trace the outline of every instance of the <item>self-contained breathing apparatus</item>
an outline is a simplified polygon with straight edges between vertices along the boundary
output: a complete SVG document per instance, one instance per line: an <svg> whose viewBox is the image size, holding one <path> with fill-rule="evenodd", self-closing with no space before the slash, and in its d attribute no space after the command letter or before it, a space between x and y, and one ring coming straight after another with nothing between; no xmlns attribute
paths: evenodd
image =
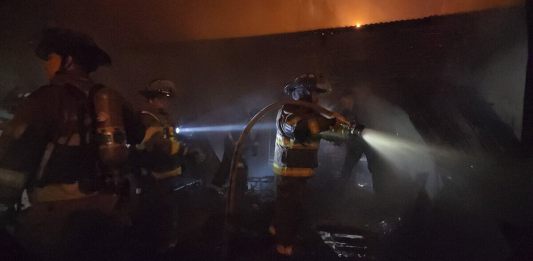
<svg viewBox="0 0 533 261"><path fill-rule="evenodd" d="M44 30L43 35L35 50L36 55L46 62L45 68L51 84L41 87L31 94L8 124L6 132L2 135L0 145L0 158L2 165L0 171L0 202L5 206L10 207L19 200L22 190L27 187L31 188L34 183L59 182L67 184L79 181L87 173L94 175L93 168L96 152L93 148L95 130L93 129L95 122L92 111L88 107L101 109L101 105L91 104L99 101L103 93L95 93L96 101L89 101L86 93L95 86L86 76L100 66L112 64L109 55L103 50L87 35L64 28L49 28ZM119 155L118 160L109 160L122 153L105 153L113 142L103 142L98 146L104 163L99 167L109 165L118 166L124 157ZM119 127L115 122L116 116L108 117L111 122L101 122L99 128L112 124ZM43 182L43 169L52 175L47 174ZM60 60L58 67L52 58ZM121 141L119 147L126 145ZM54 162L49 162L51 156ZM92 166L87 168L86 164ZM72 171L77 169L82 171Z"/></svg>
<svg viewBox="0 0 533 261"><path fill-rule="evenodd" d="M79 101L74 104L80 104L79 110L89 109L84 113L87 117L80 114L67 126L77 126L76 131L66 130L60 132L66 134L54 140L50 140L45 148L39 167L36 173L17 168L12 169L8 166L0 167L0 203L2 208L9 209L19 202L23 190L37 185L34 192L35 200L40 202L78 198L83 197L83 193L91 193L98 190L110 191L117 193L122 182L121 171L128 157L122 108L124 104L122 97L114 89L101 85L97 85L92 88L89 97L85 96L84 102ZM63 193L61 189L73 189L75 185L77 193L70 192ZM70 145L75 140L79 140L78 145ZM14 141L15 146L21 147L25 142L18 144ZM15 153L16 158L25 154ZM17 151L25 149L18 147ZM61 128L59 125L54 128ZM12 153L8 149L7 153ZM70 99L67 95L66 99Z"/></svg>
<svg viewBox="0 0 533 261"><path fill-rule="evenodd" d="M104 172L109 173L116 187L121 181L120 173L124 165L128 159L128 151L126 135L123 116L124 100L120 94L110 87L100 86L95 91L92 100L94 104L95 124L95 135L94 140L98 150L99 162Z"/></svg>

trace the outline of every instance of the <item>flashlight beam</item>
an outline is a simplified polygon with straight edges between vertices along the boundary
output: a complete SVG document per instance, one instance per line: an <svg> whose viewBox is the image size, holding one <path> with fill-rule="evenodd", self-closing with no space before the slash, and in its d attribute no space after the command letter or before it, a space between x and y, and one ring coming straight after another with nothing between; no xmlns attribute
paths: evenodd
<svg viewBox="0 0 533 261"><path fill-rule="evenodd" d="M188 133L209 132L220 132L239 131L243 131L246 125L242 124L228 124L226 125L210 125L206 126L186 127L180 127L179 130L180 133ZM258 123L260 124L256 124L255 129L260 130L267 130L274 129L275 125L272 123Z"/></svg>

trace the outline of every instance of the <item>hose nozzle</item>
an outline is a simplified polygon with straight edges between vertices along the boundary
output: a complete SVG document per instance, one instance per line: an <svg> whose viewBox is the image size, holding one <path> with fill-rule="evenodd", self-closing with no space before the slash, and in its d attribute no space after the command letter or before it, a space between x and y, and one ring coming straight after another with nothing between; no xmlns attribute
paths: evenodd
<svg viewBox="0 0 533 261"><path fill-rule="evenodd" d="M354 135L361 136L364 129L365 129L365 125L357 123L351 123L350 128L349 134Z"/></svg>

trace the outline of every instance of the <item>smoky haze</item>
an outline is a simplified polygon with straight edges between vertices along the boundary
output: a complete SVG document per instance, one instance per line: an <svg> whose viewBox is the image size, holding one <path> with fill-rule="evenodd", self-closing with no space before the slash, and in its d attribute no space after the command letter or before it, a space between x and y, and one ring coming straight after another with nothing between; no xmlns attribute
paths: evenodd
<svg viewBox="0 0 533 261"><path fill-rule="evenodd" d="M523 0L383 0L379 1L367 0L358 1L348 0L227 0L223 1L203 0L168 0L150 1L128 0L98 1L80 0L74 5L72 1L64 0L48 1L38 4L44 7L41 11L48 17L48 24L72 27L88 32L96 32L105 38L112 39L123 43L168 42L196 39L226 38L300 31L322 28L339 27L407 19L508 6L522 4Z"/></svg>
<svg viewBox="0 0 533 261"><path fill-rule="evenodd" d="M524 4L524 0L384 0L380 1L364 0L357 1L345 0L228 0L224 1L190 0L129 1L123 0L98 1L84 0L71 1L65 0L39 0L13 1L0 1L0 39L0 56L4 62L0 66L0 98L15 87L30 91L46 81L38 62L33 54L33 50L43 28L47 26L61 26L87 33L113 57L113 70L101 69L115 75L118 66L126 66L123 62L130 63L130 57L121 58L124 50L139 46L151 46L189 40L223 38L268 34L345 26L359 23L364 24L413 18ZM162 76L151 75L142 81ZM143 86L134 85L127 88L137 89ZM108 84L117 85L115 81Z"/></svg>
<svg viewBox="0 0 533 261"><path fill-rule="evenodd" d="M282 35L205 41L184 41L209 38L226 38L363 24L477 10L524 3L516 0L441 0L435 1L413 0L337 0L193 1L96 1L38 0L14 1L0 3L0 48L0 96L12 89L31 91L46 82L28 41L47 25L65 26L91 35L113 58L113 66L99 69L95 75L95 80L117 89L138 108L145 102L137 92L153 79L162 78L175 81L180 86L174 107L184 127L207 127L241 123L250 117L251 112L281 98L281 89L285 82L302 73L318 71L327 75L339 95L353 88L362 91L366 83L373 91L363 99L360 92L354 102L360 106L356 111L367 126L378 133L374 138L375 151L382 152L383 165L393 165L398 176L413 179L428 174L424 187L429 195L441 194L447 206L457 208L433 216L445 224L438 229L456 227L456 222L465 221L469 226L449 232L467 233L478 228L480 237L459 239L455 234L436 241L429 240L424 252L433 254L435 248L445 248L442 260L502 260L501 235L484 213L509 213L508 207L517 205L514 198L479 200L471 195L495 192L494 197L516 191L515 184L527 182L510 179L502 157L488 158L482 153L508 154L520 135L527 59L527 31L524 8L513 8L369 26L361 29L345 28ZM330 193L330 198L317 208L328 219L334 213L353 225L355 217L363 217L358 224L365 224L364 213L376 213L372 201L359 200L347 203L339 199L337 193ZM345 149L324 141L321 146L321 163L315 179L317 183L340 176ZM260 150L257 156L247 158L250 176L270 175L274 132L267 130L257 133ZM369 187L368 158L353 173L350 187ZM220 159L225 132L205 133ZM406 196L389 197L411 205L416 186L409 180ZM441 180L465 188L464 192L449 186L445 192L440 191ZM452 258L448 247L473 258ZM476 207L483 218L460 212ZM322 103L331 109L339 99L335 96L328 102L325 97ZM272 114L261 123L274 123ZM339 205L337 211L328 211L335 202ZM470 182L485 181L474 186L465 187ZM367 206L367 211L356 208L356 204ZM431 220L422 224L441 225ZM474 253L474 243L482 246ZM327 191L338 192L328 186ZM447 177L440 180L436 174Z"/></svg>

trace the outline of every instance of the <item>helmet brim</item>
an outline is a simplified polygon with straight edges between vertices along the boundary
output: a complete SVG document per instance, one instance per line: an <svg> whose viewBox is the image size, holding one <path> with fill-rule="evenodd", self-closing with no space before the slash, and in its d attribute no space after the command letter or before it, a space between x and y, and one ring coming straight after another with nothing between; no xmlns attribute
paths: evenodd
<svg viewBox="0 0 533 261"><path fill-rule="evenodd" d="M35 54L42 60L47 60L49 55L52 53L56 53L63 56L66 55L71 56L75 59L77 59L85 64L90 64L92 68L107 65L111 65L111 59L108 53L107 53L99 47L96 44L91 38L84 34L61 28L49 28L44 31L42 38L35 50Z"/></svg>

